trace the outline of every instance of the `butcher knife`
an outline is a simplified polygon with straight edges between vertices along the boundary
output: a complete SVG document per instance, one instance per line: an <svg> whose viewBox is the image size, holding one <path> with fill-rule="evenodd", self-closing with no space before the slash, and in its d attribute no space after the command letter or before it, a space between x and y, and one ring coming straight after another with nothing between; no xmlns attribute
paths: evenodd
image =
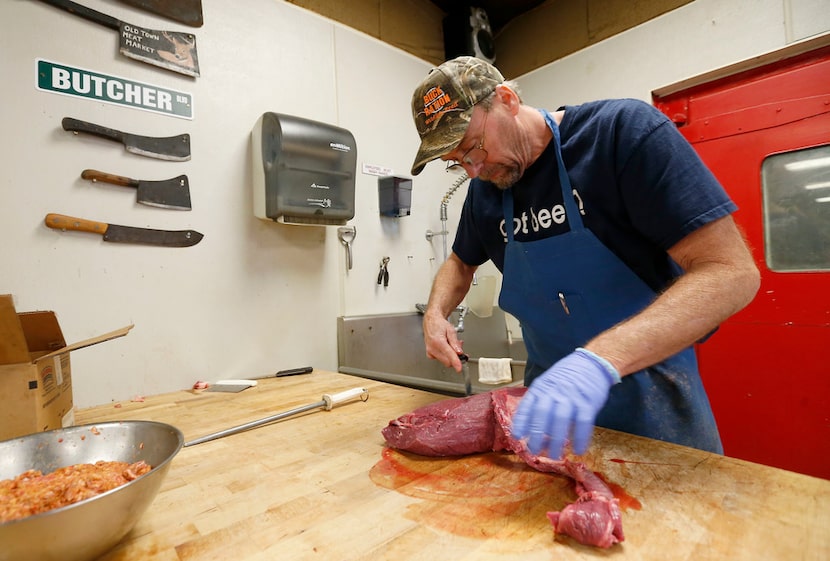
<svg viewBox="0 0 830 561"><path fill-rule="evenodd" d="M203 17L201 0L120 0L124 3L167 18L190 26L199 27L203 26Z"/></svg>
<svg viewBox="0 0 830 561"><path fill-rule="evenodd" d="M186 133L170 137L149 137L125 132L73 118L65 117L62 121L62 129L75 133L83 132L100 137L122 143L127 151L139 155L170 161L186 161L191 159L190 142L190 135Z"/></svg>
<svg viewBox="0 0 830 561"><path fill-rule="evenodd" d="M119 31L120 51L125 56L179 73L191 76L199 76L199 68L195 35L185 32L163 31L143 28L119 20L111 16L68 0L39 0L93 22Z"/></svg>
<svg viewBox="0 0 830 561"><path fill-rule="evenodd" d="M188 247L199 243L204 235L194 230L172 231L151 229L117 225L52 213L45 216L45 223L49 228L67 231L76 231L92 233L103 235L103 240L108 242L140 244L173 247Z"/></svg>
<svg viewBox="0 0 830 561"><path fill-rule="evenodd" d="M186 175L181 175L172 179L154 181L150 180L139 180L107 173L91 169L87 169L82 171L81 178L95 182L100 181L116 185L135 188L137 192L137 202L146 205L175 210L192 210L188 179Z"/></svg>
<svg viewBox="0 0 830 561"><path fill-rule="evenodd" d="M213 392L238 393L248 388L257 386L257 381L253 379L227 379L225 380L219 380L213 383L210 383L206 391Z"/></svg>
<svg viewBox="0 0 830 561"><path fill-rule="evenodd" d="M252 377L247 379L240 379L220 380L209 384L207 391L212 392L220 392L237 393L251 387L257 386L257 380L275 377L291 376L309 373L313 372L313 367L310 366L278 371L276 374L270 374Z"/></svg>

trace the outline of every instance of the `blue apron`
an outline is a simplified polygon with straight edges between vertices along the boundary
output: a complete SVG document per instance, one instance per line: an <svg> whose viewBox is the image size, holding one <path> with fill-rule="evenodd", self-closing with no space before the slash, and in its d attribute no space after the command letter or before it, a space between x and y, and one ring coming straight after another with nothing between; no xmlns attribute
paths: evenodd
<svg viewBox="0 0 830 561"><path fill-rule="evenodd" d="M584 226L574 198L562 157L559 128L549 113L544 112L546 122L553 132L560 184L570 232L535 241L521 242L514 240L512 189L506 189L503 195L503 208L508 241L506 246L499 306L519 320L528 354L525 382L528 387L534 379L557 361L605 330L642 310L655 299L656 293ZM698 372L696 357L691 346L660 363L627 376L611 388L609 398L597 416L596 425L630 433L719 453L723 450L715 420Z"/></svg>

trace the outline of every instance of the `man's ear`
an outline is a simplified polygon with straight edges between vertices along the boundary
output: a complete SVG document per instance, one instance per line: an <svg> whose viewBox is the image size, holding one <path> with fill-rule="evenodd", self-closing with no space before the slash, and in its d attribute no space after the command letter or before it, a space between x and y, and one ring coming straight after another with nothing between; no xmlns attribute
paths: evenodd
<svg viewBox="0 0 830 561"><path fill-rule="evenodd" d="M514 114L518 113L519 107L521 104L519 97L507 84L500 84L495 87L495 92L497 100L504 105Z"/></svg>

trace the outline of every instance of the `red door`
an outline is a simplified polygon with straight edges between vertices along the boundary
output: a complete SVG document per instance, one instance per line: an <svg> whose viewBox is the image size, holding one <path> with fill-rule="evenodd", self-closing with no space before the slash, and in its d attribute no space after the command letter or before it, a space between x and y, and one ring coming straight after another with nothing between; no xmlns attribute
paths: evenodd
<svg viewBox="0 0 830 561"><path fill-rule="evenodd" d="M802 473L830 479L830 40L825 37L805 53L803 47L775 53L762 60L726 69L717 77L653 94L655 105L675 122L740 208L734 217L745 233L762 274L761 288L752 304L725 322L714 336L697 348L701 371L728 455Z"/></svg>

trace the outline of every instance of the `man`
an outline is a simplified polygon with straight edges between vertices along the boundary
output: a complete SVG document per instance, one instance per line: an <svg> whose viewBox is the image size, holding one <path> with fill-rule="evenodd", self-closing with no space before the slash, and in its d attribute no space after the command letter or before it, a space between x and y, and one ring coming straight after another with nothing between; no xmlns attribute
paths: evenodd
<svg viewBox="0 0 830 561"><path fill-rule="evenodd" d="M447 317L466 295L477 266L491 259L504 276L498 305L519 319L528 353L525 383L529 388L512 420L514 437L526 440L531 452L559 458L568 439L577 455L586 451L595 425L722 453L720 437L697 368L693 345L752 300L759 286L759 274L750 253L730 214L737 208L670 121L650 105L636 100L610 100L563 107L552 113L524 105L516 89L492 65L472 57L459 57L434 68L413 93L412 108L421 143L411 171L416 176L428 162L440 158L450 167L462 167L471 178L451 254L436 275L423 321L427 355L460 372L461 345Z"/></svg>

